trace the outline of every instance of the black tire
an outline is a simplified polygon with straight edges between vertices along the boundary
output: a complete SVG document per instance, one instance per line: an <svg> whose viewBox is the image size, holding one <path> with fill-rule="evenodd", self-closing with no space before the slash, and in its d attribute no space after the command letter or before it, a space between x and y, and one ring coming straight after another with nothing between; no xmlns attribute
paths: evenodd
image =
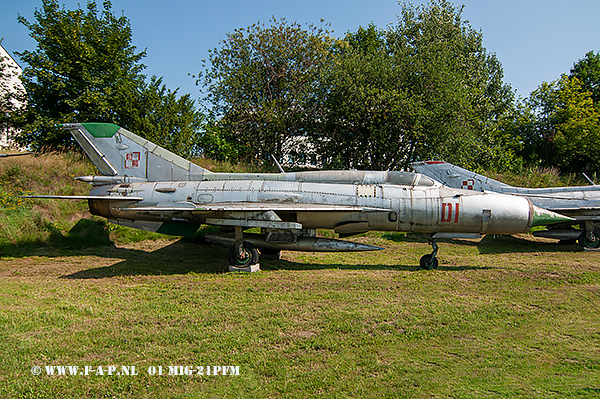
<svg viewBox="0 0 600 399"><path fill-rule="evenodd" d="M600 239L594 235L595 239L595 240L589 238L587 232L583 231L579 236L578 240L577 240L580 246L584 248L590 248L595 249L600 247Z"/></svg>
<svg viewBox="0 0 600 399"><path fill-rule="evenodd" d="M428 270L437 269L438 267L438 261L437 257L430 255L432 254L429 254L422 256L420 260L420 267L423 269Z"/></svg>
<svg viewBox="0 0 600 399"><path fill-rule="evenodd" d="M248 242L243 242L243 256L241 257L237 250L235 245L230 248L229 255L229 261L231 266L237 268L243 268L251 266L257 264L259 260L259 254L257 249L252 244Z"/></svg>

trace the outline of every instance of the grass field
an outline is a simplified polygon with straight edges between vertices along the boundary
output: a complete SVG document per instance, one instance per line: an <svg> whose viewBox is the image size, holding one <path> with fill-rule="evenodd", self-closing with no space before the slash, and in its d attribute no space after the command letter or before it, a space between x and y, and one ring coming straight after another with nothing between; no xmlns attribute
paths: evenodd
<svg viewBox="0 0 600 399"><path fill-rule="evenodd" d="M198 242L166 239L70 249L63 246L13 248L0 258L0 398L114 398L137 397L183 398L206 397L317 397L482 398L515 397L600 398L600 254L528 236L485 238L480 242L465 240L447 241L440 243L440 270L426 271L417 269L419 257L431 250L423 236L373 233L354 239L386 247L385 251L354 254L319 254L284 252L282 260L261 261L261 273L247 274L225 273L226 249ZM168 375L169 366L239 366L239 375ZM47 376L45 366L93 366L91 375ZM107 366L135 366L138 375L106 375ZM164 375L148 375L148 368L162 366ZM33 366L41 366L41 375L32 375ZM96 375L101 367L105 375Z"/></svg>

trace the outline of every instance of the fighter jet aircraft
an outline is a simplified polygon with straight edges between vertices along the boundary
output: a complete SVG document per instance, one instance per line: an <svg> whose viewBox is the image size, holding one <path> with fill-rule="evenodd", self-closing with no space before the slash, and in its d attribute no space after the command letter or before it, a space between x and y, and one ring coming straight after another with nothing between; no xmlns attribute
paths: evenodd
<svg viewBox="0 0 600 399"><path fill-rule="evenodd" d="M530 188L514 187L449 163L440 161L413 162L413 169L452 188L458 188L473 191L489 191L523 197L529 199L534 205L574 218L575 220L553 225L547 230L533 232L536 236L566 240L577 239L580 245L587 248L600 248L600 185L570 187ZM573 229L572 225L579 225L580 229Z"/></svg>
<svg viewBox="0 0 600 399"><path fill-rule="evenodd" d="M230 246L229 263L234 270L247 268L258 263L260 254L285 250L314 251L358 251L382 249L371 245L316 236L316 229L332 229L343 237L372 230L431 233L433 252L422 257L419 266L429 269L438 267L436 238L441 236L521 233L540 223L561 222L570 218L533 206L526 198L448 188L423 175L397 171L321 171L255 174L214 173L176 155L116 125L99 123L64 124L103 176L84 176L76 178L94 186L88 196L34 196L38 198L88 199L91 214L105 217L112 223L166 234L181 235L193 234L202 223L234 229L235 235L214 234L210 239ZM250 228L260 228L260 233L249 234L243 231Z"/></svg>

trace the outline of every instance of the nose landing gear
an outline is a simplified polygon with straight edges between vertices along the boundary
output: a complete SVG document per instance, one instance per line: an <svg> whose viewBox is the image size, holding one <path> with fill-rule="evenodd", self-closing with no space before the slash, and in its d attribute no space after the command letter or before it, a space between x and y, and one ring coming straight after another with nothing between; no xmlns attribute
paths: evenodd
<svg viewBox="0 0 600 399"><path fill-rule="evenodd" d="M431 240L431 244L433 250L431 254L427 254L421 257L420 262L420 267L427 270L438 269L438 260L436 256L438 251L438 246L436 241L432 236Z"/></svg>

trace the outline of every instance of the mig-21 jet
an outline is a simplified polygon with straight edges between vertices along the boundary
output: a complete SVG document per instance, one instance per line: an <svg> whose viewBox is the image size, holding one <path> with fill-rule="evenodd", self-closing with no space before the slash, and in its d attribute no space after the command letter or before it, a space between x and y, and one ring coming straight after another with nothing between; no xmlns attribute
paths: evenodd
<svg viewBox="0 0 600 399"><path fill-rule="evenodd" d="M414 170L444 184L448 187L483 192L493 192L518 196L528 199L537 206L575 219L558 224L553 224L549 229L533 232L537 236L565 240L577 240L582 247L589 248L600 248L600 186L594 184L587 186L536 188L514 187L482 175L443 161L424 161L411 164ZM572 225L578 225L580 229L574 229Z"/></svg>
<svg viewBox="0 0 600 399"><path fill-rule="evenodd" d="M281 173L214 173L174 154L116 125L100 123L64 124L100 172L102 176L84 176L76 178L93 186L88 196L35 196L39 198L88 199L90 213L107 218L111 223L162 233L181 236L192 234L203 224L230 228L235 234L214 234L206 238L230 246L229 260L232 270L246 269L258 263L260 254L277 253L282 250L315 251L360 251L383 249L376 246L330 238L317 237L315 229L331 229L345 237L373 230L429 233L432 237L433 252L422 257L419 265L429 270L438 266L436 238L486 234L510 234L527 232L532 226L565 221L570 218L536 207L527 198L448 188L421 174L395 171L360 171L354 170ZM251 228L258 228L260 233L244 232Z"/></svg>

